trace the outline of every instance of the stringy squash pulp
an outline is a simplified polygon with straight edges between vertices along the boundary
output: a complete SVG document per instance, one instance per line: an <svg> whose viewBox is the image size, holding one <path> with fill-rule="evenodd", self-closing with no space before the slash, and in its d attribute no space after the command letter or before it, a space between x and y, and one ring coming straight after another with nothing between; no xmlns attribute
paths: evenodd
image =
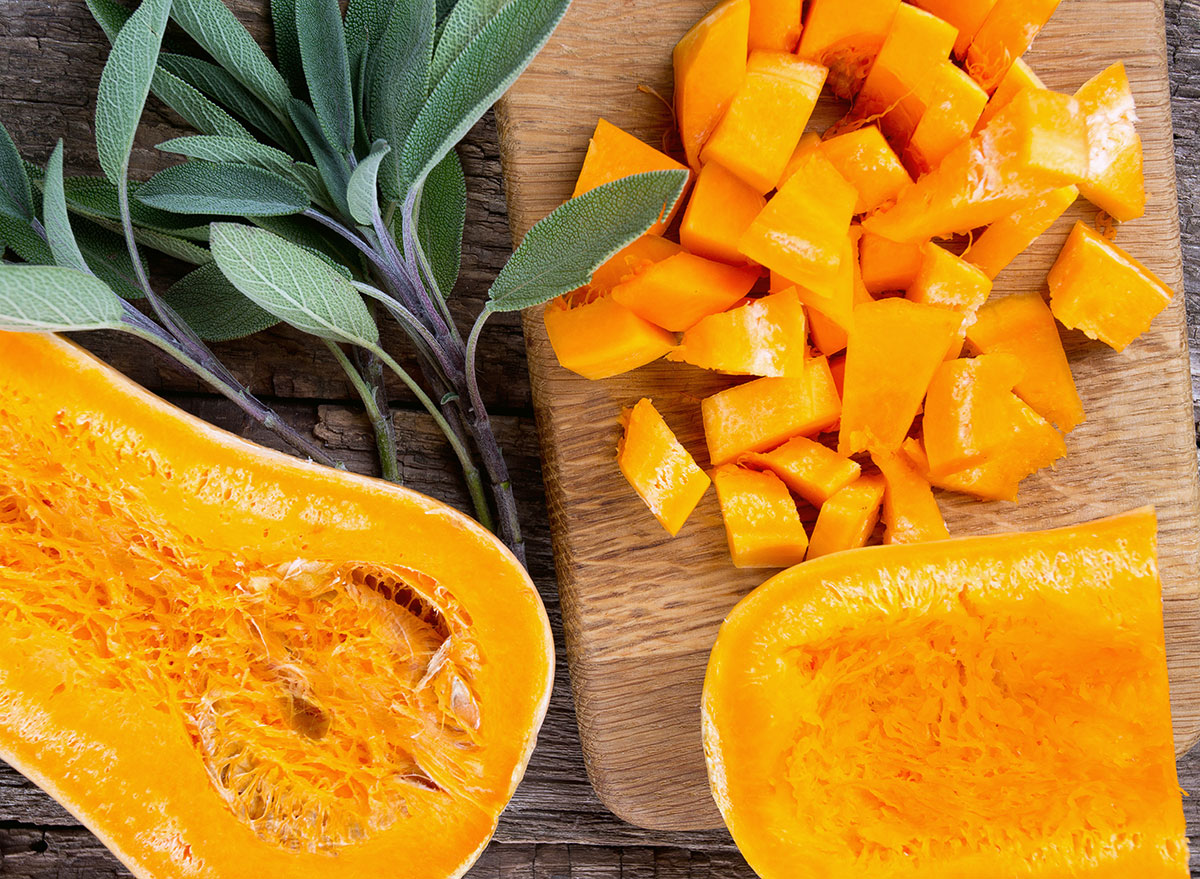
<svg viewBox="0 0 1200 879"><path fill-rule="evenodd" d="M460 876L485 846L526 765L547 705L553 673L553 647L543 606L524 569L488 532L454 510L411 491L301 462L236 439L168 406L67 342L49 337L0 333L0 754L64 803L140 877L364 877L398 872L408 879Z"/></svg>

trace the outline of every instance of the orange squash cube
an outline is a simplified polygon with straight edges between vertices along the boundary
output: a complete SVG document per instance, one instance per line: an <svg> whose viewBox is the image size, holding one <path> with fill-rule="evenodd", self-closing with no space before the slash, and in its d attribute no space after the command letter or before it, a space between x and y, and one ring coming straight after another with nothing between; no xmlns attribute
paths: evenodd
<svg viewBox="0 0 1200 879"><path fill-rule="evenodd" d="M1045 89L1045 84L1023 59L1017 58L992 94L982 114L976 124L976 131L980 130L1020 92L1027 88Z"/></svg>
<svg viewBox="0 0 1200 879"><path fill-rule="evenodd" d="M688 164L699 170L701 150L717 126L745 78L751 5L749 0L723 0L690 29L673 49L676 117Z"/></svg>
<svg viewBox="0 0 1200 879"><path fill-rule="evenodd" d="M817 358L810 361L803 377L761 378L725 390L704 399L701 404L703 424L711 463L716 466L732 462L746 454L769 450L796 436L811 436L834 425L840 416L841 404L826 358Z"/></svg>
<svg viewBox="0 0 1200 879"><path fill-rule="evenodd" d="M863 476L840 491L822 505L812 532L807 559L811 560L832 553L864 546L869 539L879 519L880 508L885 490L885 482L881 476L873 474Z"/></svg>
<svg viewBox="0 0 1200 879"><path fill-rule="evenodd" d="M839 397L844 396L845 358L844 353L837 356L829 357L828 360L830 371Z"/></svg>
<svg viewBox="0 0 1200 879"><path fill-rule="evenodd" d="M794 288L751 301L722 313L710 315L685 332L680 346L668 355L668 359L728 374L782 377L799 377L804 375L807 357L806 342L806 323L804 311Z"/></svg>
<svg viewBox="0 0 1200 879"><path fill-rule="evenodd" d="M715 469L712 474L725 527L730 553L735 567L787 567L803 561L808 545L808 539L795 503L783 482L774 473L751 470L734 465L725 465Z"/></svg>
<svg viewBox="0 0 1200 879"><path fill-rule="evenodd" d="M957 34L953 51L958 58L964 56L971 42L986 18L998 0L913 0L915 5L932 13L956 28Z"/></svg>
<svg viewBox="0 0 1200 879"><path fill-rule="evenodd" d="M701 152L702 163L717 161L762 195L775 188L799 141L825 81L826 68L784 52L753 51L749 56L745 78L724 116Z"/></svg>
<svg viewBox="0 0 1200 879"><path fill-rule="evenodd" d="M1014 416L1014 408L1023 404L1012 394L1012 389L1023 375L1023 366L1017 358L1007 354L985 354L975 358L950 360L939 366L930 383L925 401L922 425L929 473L934 476L942 476L984 463L1008 443Z"/></svg>
<svg viewBox="0 0 1200 879"><path fill-rule="evenodd" d="M906 457L895 451L872 452L871 459L880 470L885 486L882 509L882 517L885 525L884 544L925 542L949 538L949 532L928 481Z"/></svg>
<svg viewBox="0 0 1200 879"><path fill-rule="evenodd" d="M799 41L802 28L802 0L750 0L749 41L749 49L782 52L794 52Z"/></svg>
<svg viewBox="0 0 1200 879"><path fill-rule="evenodd" d="M904 164L917 176L924 174L936 167L955 148L970 138L977 122L988 101L988 94L962 70L951 62L944 61L933 75L934 81L927 108L916 125L905 149Z"/></svg>
<svg viewBox="0 0 1200 879"><path fill-rule="evenodd" d="M816 302L807 306L810 333L815 347L823 354L829 356L845 349L848 338L848 332L853 322L853 308L863 303L874 301L864 284L860 268L859 251L861 228L852 225L850 239L850 267L852 290L852 306L848 313L839 313L835 310L832 317Z"/></svg>
<svg viewBox="0 0 1200 879"><path fill-rule="evenodd" d="M1014 62L1024 54L1038 33L1055 11L1061 0L998 0L973 38L965 56L966 69L987 92L992 93Z"/></svg>
<svg viewBox="0 0 1200 879"><path fill-rule="evenodd" d="M679 253L653 264L613 289L612 298L639 316L667 330L680 332L689 329L704 317L727 309L750 292L759 276L757 270L718 263L686 252Z"/></svg>
<svg viewBox="0 0 1200 879"><path fill-rule="evenodd" d="M894 290L907 290L913 283L924 259L924 242L908 243L895 242L864 229L859 245L862 282L869 293L876 294Z"/></svg>
<svg viewBox="0 0 1200 879"><path fill-rule="evenodd" d="M1174 293L1156 275L1134 258L1081 222L1077 222L1048 276L1053 314L1064 326L1079 330L1119 351L1148 329L1154 317L1166 307Z"/></svg>
<svg viewBox="0 0 1200 879"><path fill-rule="evenodd" d="M779 477L790 490L814 506L819 507L840 490L856 480L862 472L858 463L807 437L794 437L779 447L766 453L753 453L742 457L738 463L743 466L761 470L769 470Z"/></svg>
<svg viewBox="0 0 1200 879"><path fill-rule="evenodd" d="M687 250L703 257L732 264L743 264L747 260L737 247L738 241L767 203L765 198L717 162L713 161L704 165L698 175L687 205L680 228L680 240Z"/></svg>
<svg viewBox="0 0 1200 879"><path fill-rule="evenodd" d="M858 195L854 210L856 214L874 210L885 203L894 201L901 191L913 181L878 128L871 124L821 142L821 148L838 173L853 186Z"/></svg>
<svg viewBox="0 0 1200 879"><path fill-rule="evenodd" d="M1144 184L1142 143L1136 129L1136 111L1134 99L1123 63L1117 62L1084 84L1075 95L1087 120L1089 144L1089 166L1087 176L1078 184L1082 195L1121 223L1144 215L1146 198Z"/></svg>
<svg viewBox="0 0 1200 879"><path fill-rule="evenodd" d="M849 100L858 93L891 28L898 9L901 5L900 0L861 0L851 5L842 0L811 0L807 19L796 51L800 57L817 62L829 69L828 84L838 97Z"/></svg>
<svg viewBox="0 0 1200 879"><path fill-rule="evenodd" d="M899 448L910 428L934 374L962 324L962 316L950 310L891 297L856 307L846 350L846 368L838 452L848 455L868 450L893 450Z"/></svg>
<svg viewBox="0 0 1200 879"><path fill-rule="evenodd" d="M811 151L820 147L822 142L820 134L809 130L803 134L778 183L776 188L781 189L784 185L802 165L807 154Z"/></svg>
<svg viewBox="0 0 1200 879"><path fill-rule="evenodd" d="M994 280L996 276L1053 224L1078 198L1079 190L1075 185L1070 185L1052 191L1023 205L1011 214L992 223L973 241L963 258L980 269L985 275Z"/></svg>
<svg viewBox="0 0 1200 879"><path fill-rule="evenodd" d="M847 332L852 324L852 316L855 303L854 262L857 251L853 241L848 237L842 242L842 253L837 274L830 282L809 288L802 286L796 288L799 299L811 313L818 312Z"/></svg>
<svg viewBox="0 0 1200 879"><path fill-rule="evenodd" d="M1067 433L1084 421L1084 411L1053 315L1040 294L1035 291L1010 296L987 303L976 314L976 320L967 330L967 339L976 351L983 354L1006 354L1016 357L1025 368L1014 388L1015 393L1040 415Z"/></svg>
<svg viewBox="0 0 1200 879"><path fill-rule="evenodd" d="M679 244L657 235L648 234L642 236L620 251L594 272L589 286L593 291L609 292L615 287L654 264L678 253L683 249Z"/></svg>
<svg viewBox="0 0 1200 879"><path fill-rule="evenodd" d="M550 343L561 366L586 378L594 380L603 379L635 369L660 358L675 347L675 336L641 318L618 303L609 295L589 297L570 294L552 301L545 308L544 321Z"/></svg>
<svg viewBox="0 0 1200 879"><path fill-rule="evenodd" d="M677 534L708 488L711 480L696 464L693 458L679 442L649 399L643 398L633 407L622 412L620 421L623 428L623 435L618 444L618 466L625 477L663 527L673 536Z"/></svg>
<svg viewBox="0 0 1200 879"><path fill-rule="evenodd" d="M932 243L924 245L924 253L921 265L906 294L911 301L929 304L956 310L963 313L971 313L983 305L991 291L991 281L981 270L941 247Z"/></svg>

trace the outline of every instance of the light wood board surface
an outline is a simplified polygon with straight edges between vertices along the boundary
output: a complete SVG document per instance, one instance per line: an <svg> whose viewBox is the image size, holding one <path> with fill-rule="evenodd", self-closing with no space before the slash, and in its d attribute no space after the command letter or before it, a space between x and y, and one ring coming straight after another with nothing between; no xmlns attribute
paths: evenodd
<svg viewBox="0 0 1200 879"><path fill-rule="evenodd" d="M693 368L662 362L607 381L588 382L557 366L537 309L524 316L533 399L538 420L572 682L589 775L603 802L627 822L662 830L714 828L721 821L709 795L700 742L699 697L707 655L725 613L771 572L735 570L729 563L715 498L711 491L678 537L671 540L635 497L615 466L618 412L648 395L703 467L707 465L697 403L728 381ZM1021 504L983 503L946 493L939 496L953 535L1069 524L1147 504L1157 506L1166 631L1177 744L1181 753L1200 736L1200 516L1183 300L1180 293L1148 333L1120 354L1070 331L1064 339L1089 420L1068 437L1068 458L1022 483ZM651 143L673 146L668 108L643 86L671 99L670 47L711 5L710 0L577 0L550 44L508 94L498 114L512 230L516 238L569 195L598 115ZM1153 0L1065 0L1027 58L1051 88L1070 92L1110 63L1124 59L1134 89L1146 152L1147 216L1121 227L1118 241L1178 291L1183 290L1162 4ZM1091 219L1096 209L1081 201L998 279L994 295L1039 288L1074 219ZM826 103L813 122L818 130L845 110Z"/></svg>

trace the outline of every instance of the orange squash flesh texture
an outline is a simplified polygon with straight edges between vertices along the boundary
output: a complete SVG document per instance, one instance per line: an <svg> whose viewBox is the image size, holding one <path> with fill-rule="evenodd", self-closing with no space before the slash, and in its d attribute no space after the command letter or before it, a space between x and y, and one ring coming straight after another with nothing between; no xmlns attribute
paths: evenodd
<svg viewBox="0 0 1200 879"><path fill-rule="evenodd" d="M782 52L795 52L802 29L802 0L750 0L749 39L749 49Z"/></svg>
<svg viewBox="0 0 1200 879"><path fill-rule="evenodd" d="M843 0L811 0L797 52L799 56L823 65L829 69L828 82L833 93L842 99L852 99L859 91L891 28L901 0L860 0L851 6Z"/></svg>
<svg viewBox="0 0 1200 879"><path fill-rule="evenodd" d="M550 343L561 366L587 379L596 380L607 378L636 369L662 357L675 347L676 341L674 335L643 319L613 299L611 295L587 296L572 295L551 301L544 310L544 322Z"/></svg>
<svg viewBox="0 0 1200 879"><path fill-rule="evenodd" d="M664 329L679 332L687 330L706 316L723 311L745 296L753 287L758 277L757 270L718 263L684 251L652 265L613 289L611 298L640 317Z"/></svg>
<svg viewBox="0 0 1200 879"><path fill-rule="evenodd" d="M971 42L986 18L998 0L913 0L915 5L941 18L958 31L953 50L955 56L960 58L964 56Z"/></svg>
<svg viewBox="0 0 1200 879"><path fill-rule="evenodd" d="M718 162L762 195L774 189L799 141L824 84L827 71L824 67L801 59L789 52L751 51L742 84L721 121L701 152L701 162Z"/></svg>
<svg viewBox="0 0 1200 879"><path fill-rule="evenodd" d="M998 0L973 38L965 56L966 69L987 92L992 93L1013 64L1029 47L1038 33L1055 11L1061 0Z"/></svg>
<svg viewBox="0 0 1200 879"><path fill-rule="evenodd" d="M1136 129L1136 110L1133 96L1123 63L1118 62L1085 83L1075 95L1087 120L1089 144L1089 166L1087 176L1079 184L1083 196L1121 223L1144 215L1146 198L1144 184L1142 143Z"/></svg>
<svg viewBox="0 0 1200 879"><path fill-rule="evenodd" d="M917 123L904 151L904 165L918 175L926 173L939 165L952 150L969 139L988 101L988 95L961 69L949 61L943 61L933 74L933 83L927 107Z"/></svg>
<svg viewBox="0 0 1200 879"><path fill-rule="evenodd" d="M1079 195L1078 187L1070 185L1052 191L1021 206L1011 214L992 223L975 238L963 258L980 269L992 280L1042 234L1075 202Z"/></svg>
<svg viewBox="0 0 1200 879"><path fill-rule="evenodd" d="M749 0L723 0L690 29L673 49L673 61L675 84L675 113L688 164L695 169L700 169L700 152L740 88L745 77L751 7Z"/></svg>
<svg viewBox="0 0 1200 879"><path fill-rule="evenodd" d="M751 470L734 465L723 465L711 473L718 497L732 561L736 567L787 567L803 561L808 545L808 539L795 504L786 486L774 473Z"/></svg>
<svg viewBox="0 0 1200 879"><path fill-rule="evenodd" d="M929 483L904 455L896 452L874 452L871 456L873 463L879 468L885 484L882 513L885 529L883 542L887 544L923 542L948 539L949 533Z"/></svg>
<svg viewBox="0 0 1200 879"><path fill-rule="evenodd" d="M678 253L683 249L679 244L657 235L649 234L642 236L620 251L594 272L589 286L591 290L606 293L621 283L652 265Z"/></svg>
<svg viewBox="0 0 1200 879"><path fill-rule="evenodd" d="M806 876L899 878L988 877L1185 879L1189 874L1186 831L1175 767L1153 510L1145 509L1055 531L978 537L904 546L873 547L817 560L781 573L743 599L725 620L710 658L702 698L703 739L713 796L741 852L762 879Z"/></svg>
<svg viewBox="0 0 1200 879"><path fill-rule="evenodd" d="M977 131L986 126L996 114L1002 109L1020 92L1027 88L1045 89L1046 85L1023 59L1017 59L1009 69L992 94L976 126Z"/></svg>
<svg viewBox="0 0 1200 879"><path fill-rule="evenodd" d="M879 474L862 476L835 494L821 506L810 540L808 558L813 559L829 554L862 547L870 537L878 521L885 488L884 480Z"/></svg>
<svg viewBox="0 0 1200 879"><path fill-rule="evenodd" d="M1022 377L1015 383L1014 392L1035 411L1066 434L1084 421L1084 411L1053 315L1038 292L1011 295L986 304L977 312L976 321L967 329L967 339L975 350L984 354L1002 353L1016 357L1024 367Z"/></svg>
<svg viewBox="0 0 1200 879"><path fill-rule="evenodd" d="M840 490L856 480L862 472L858 463L807 437L795 437L770 452L748 454L739 459L739 464L753 469L768 470L778 476L791 491L818 508Z"/></svg>
<svg viewBox="0 0 1200 879"><path fill-rule="evenodd" d="M681 444L649 399L643 398L633 408L624 410L621 417L623 435L618 445L617 459L620 470L660 523L673 537L677 534L708 488L711 480L696 464L693 458Z"/></svg>
<svg viewBox="0 0 1200 879"><path fill-rule="evenodd" d="M776 188L780 190L802 165L808 153L821 147L822 141L821 135L814 131L807 131L802 136L786 166Z"/></svg>
<svg viewBox="0 0 1200 879"><path fill-rule="evenodd" d="M765 198L717 162L711 161L704 165L698 175L686 208L679 231L681 244L690 252L709 259L732 264L744 264L748 260L738 249L738 241L765 206Z"/></svg>
<svg viewBox="0 0 1200 879"><path fill-rule="evenodd" d="M668 355L668 359L728 374L782 377L803 377L807 357L805 313L795 290L791 289L759 298L725 312L706 317L684 333L680 346Z"/></svg>
<svg viewBox="0 0 1200 879"><path fill-rule="evenodd" d="M807 306L810 333L815 348L827 357L845 349L848 339L848 333L853 321L853 308L864 303L874 301L864 284L860 268L859 247L861 236L861 227L852 226L849 242L849 268L851 288L851 304L848 311L831 310L822 303L810 299Z"/></svg>
<svg viewBox="0 0 1200 879"><path fill-rule="evenodd" d="M930 243L925 245L921 266L909 287L906 296L910 300L966 312L973 312L984 304L990 293L992 285L990 279L976 267L937 245Z"/></svg>
<svg viewBox="0 0 1200 879"><path fill-rule="evenodd" d="M139 878L311 876L345 879L384 874L401 864L412 879L459 877L483 850L526 765L551 692L554 645L540 598L524 569L490 533L453 509L409 490L305 462L247 443L167 405L81 350L54 337L0 333L0 555L0 674L3 678L0 755L58 799Z"/></svg>
<svg viewBox="0 0 1200 879"><path fill-rule="evenodd" d="M1148 329L1155 316L1165 308L1173 293L1155 274L1124 251L1082 223L1077 221L1048 277L1053 315L1066 327L1079 330L1119 351Z"/></svg>
<svg viewBox="0 0 1200 879"><path fill-rule="evenodd" d="M924 259L923 242L899 243L864 230L859 245L862 282L869 293L876 294L894 290L906 290L912 285Z"/></svg>
<svg viewBox="0 0 1200 879"><path fill-rule="evenodd" d="M1011 437L1013 423L1020 417L1018 407L1025 406L1010 392L1023 375L1023 366L1016 357L1006 354L985 354L975 358L954 360L941 364L930 383L925 402L922 426L930 476L941 476L981 464L992 458L1007 445Z"/></svg>
<svg viewBox="0 0 1200 879"><path fill-rule="evenodd" d="M821 149L840 175L853 186L858 195L854 210L855 215L874 210L884 204L895 200L901 191L913 181L878 128L873 126L865 126L821 142Z"/></svg>

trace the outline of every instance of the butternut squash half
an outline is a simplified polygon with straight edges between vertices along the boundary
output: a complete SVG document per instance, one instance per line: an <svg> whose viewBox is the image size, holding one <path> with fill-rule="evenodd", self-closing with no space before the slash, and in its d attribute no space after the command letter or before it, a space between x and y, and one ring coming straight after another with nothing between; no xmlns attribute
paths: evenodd
<svg viewBox="0 0 1200 879"><path fill-rule="evenodd" d="M797 877L897 879L965 879L969 877L1185 879L1188 875L1187 841L1175 766L1152 509L1144 509L1083 525L1051 531L866 548L825 556L779 574L745 598L725 621L711 656L703 692L703 735L713 795L742 853L762 878Z"/></svg>
<svg viewBox="0 0 1200 879"><path fill-rule="evenodd" d="M0 332L0 755L68 807L139 877L232 879L278 877L445 879L463 874L486 844L526 765L549 700L554 648L542 603L524 569L491 534L451 508L411 491L295 460L235 438L167 405L65 340Z"/></svg>

